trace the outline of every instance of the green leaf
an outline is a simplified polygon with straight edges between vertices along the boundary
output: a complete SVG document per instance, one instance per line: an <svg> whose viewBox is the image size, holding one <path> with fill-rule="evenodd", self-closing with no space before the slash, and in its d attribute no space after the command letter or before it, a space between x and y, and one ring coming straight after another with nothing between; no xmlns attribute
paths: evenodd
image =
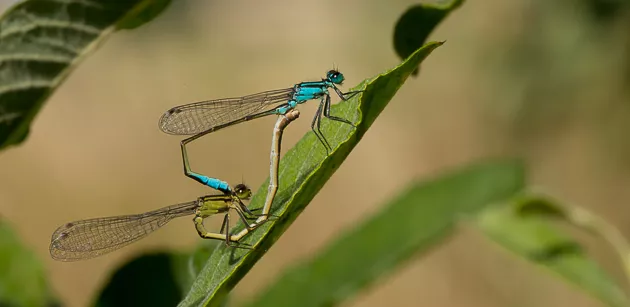
<svg viewBox="0 0 630 307"><path fill-rule="evenodd" d="M171 0L127 0L123 1L101 0L84 0L40 1L32 0L19 3L6 11L0 20L0 149L20 143L26 138L32 121L46 100L65 79L74 67L108 37L119 26L123 28L134 28L154 17L165 8Z"/></svg>
<svg viewBox="0 0 630 307"><path fill-rule="evenodd" d="M140 2L136 5L128 13L117 25L117 29L128 29L126 30L134 29L150 21L156 17L166 9L171 2L171 0L152 0L150 1L144 1Z"/></svg>
<svg viewBox="0 0 630 307"><path fill-rule="evenodd" d="M221 243L213 240L207 240L200 244L191 252L181 254L177 256L177 261L175 264L175 272L178 284L183 294L187 293L194 282L199 273L203 268L207 260L213 252Z"/></svg>
<svg viewBox="0 0 630 307"><path fill-rule="evenodd" d="M562 205L561 203L548 196L534 195L526 195L515 206L515 213L524 218L534 218L552 219L565 222L583 231L599 237L609 243L619 256L625 272L626 278L630 280L630 245L620 230L615 227L604 219L594 214L583 208L575 206Z"/></svg>
<svg viewBox="0 0 630 307"><path fill-rule="evenodd" d="M425 43L428 37L433 31L437 25L453 11L463 4L464 0L452 0L451 3L442 5L428 4L419 4L408 9L399 19L395 25L393 39L394 48L399 57L402 59L406 58Z"/></svg>
<svg viewBox="0 0 630 307"><path fill-rule="evenodd" d="M146 253L132 259L116 270L97 298L95 305L100 307L111 306L137 306L141 305L154 306L172 306L178 303L188 291L194 280L213 250L218 246L219 242L207 239L192 252L183 252L166 251Z"/></svg>
<svg viewBox="0 0 630 307"><path fill-rule="evenodd" d="M173 306L181 300L183 294L177 283L176 272L180 269L176 268L182 264L183 258L178 255L164 252L145 254L133 259L118 269L115 272L98 297L95 306L101 307L114 306Z"/></svg>
<svg viewBox="0 0 630 307"><path fill-rule="evenodd" d="M562 210L549 200L531 199L530 206L521 202L512 207L505 207L488 210L478 218L476 225L490 238L511 252L556 274L610 306L628 306L630 302L620 286L593 261L588 256L578 242L563 233L549 224L543 216L561 217Z"/></svg>
<svg viewBox="0 0 630 307"><path fill-rule="evenodd" d="M356 125L356 129L347 124L323 120L321 130L334 149L328 157L324 149L311 131L294 146L281 161L279 171L279 188L272 207L272 214L280 218L264 224L250 235L241 241L255 246L254 251L227 248L223 245L214 251L192 286L188 294L179 306L220 305L226 295L263 255L304 209L353 149L377 117L411 73L430 53L443 43L435 42L426 45L417 51L401 64L393 69L375 77L364 81L356 89L364 89L364 92L345 102L335 105L330 114L352 120ZM268 183L266 181L250 202L250 208L259 208L263 205ZM236 229L243 229L242 224Z"/></svg>
<svg viewBox="0 0 630 307"><path fill-rule="evenodd" d="M4 222L0 222L0 306L49 306L55 304L46 279L44 267L34 253L23 246L8 224Z"/></svg>
<svg viewBox="0 0 630 307"><path fill-rule="evenodd" d="M354 295L358 291L419 253L428 252L430 248L444 241L453 231L455 225L462 216L475 213L492 204L502 203L523 189L525 181L523 168L520 162L510 160L475 165L428 182L421 182L413 185L397 199L385 206L381 211L355 228L348 231L313 259L305 262L287 272L258 298L252 301L248 306L332 306Z"/></svg>

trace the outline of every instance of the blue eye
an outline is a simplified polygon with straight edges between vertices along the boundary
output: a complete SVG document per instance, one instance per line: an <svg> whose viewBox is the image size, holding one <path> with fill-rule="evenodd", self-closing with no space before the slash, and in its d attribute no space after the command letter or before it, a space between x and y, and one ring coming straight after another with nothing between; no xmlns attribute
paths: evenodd
<svg viewBox="0 0 630 307"><path fill-rule="evenodd" d="M345 78L342 73L339 72L335 70L331 70L327 73L327 77L329 81L335 84L340 85L345 79Z"/></svg>

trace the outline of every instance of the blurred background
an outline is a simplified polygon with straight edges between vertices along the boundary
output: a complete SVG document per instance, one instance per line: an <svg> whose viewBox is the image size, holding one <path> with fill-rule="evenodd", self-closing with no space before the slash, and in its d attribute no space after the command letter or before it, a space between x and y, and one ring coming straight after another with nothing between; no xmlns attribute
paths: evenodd
<svg viewBox="0 0 630 307"><path fill-rule="evenodd" d="M42 108L25 143L0 153L0 213L46 265L53 289L67 306L89 305L116 268L143 252L168 249L189 251L201 242L188 218L179 219L143 240L107 256L76 263L57 263L48 256L49 237L60 224L77 219L142 212L189 200L212 191L183 176L178 138L161 133L156 124L160 115L174 105L208 99L243 95L319 79L336 64L346 77L346 89L400 62L391 46L395 21L416 1L295 1L235 2L182 0L173 2L160 17L138 29L116 33L72 73ZM448 41L425 61L418 78L409 79L354 151L298 219L234 290L232 300L236 303L250 297L290 265L313 254L340 233L379 208L414 179L431 177L446 169L486 157L520 154L529 163L533 184L565 201L591 209L630 235L630 138L626 137L630 127L630 3L626 0L508 0L468 1L445 20L429 38ZM427 256L411 261L394 274L380 279L373 287L342 304L352 306L462 306L601 306L594 299L506 252L464 224L457 236ZM255 189L268 177L269 140L275 118L269 117L232 127L195 142L189 148L193 170L234 183L244 181ZM606 245L584 236L590 253L623 283L617 260ZM284 136L285 152L309 129L316 103L299 107L305 119L295 122ZM0 1L4 11L13 1Z"/></svg>

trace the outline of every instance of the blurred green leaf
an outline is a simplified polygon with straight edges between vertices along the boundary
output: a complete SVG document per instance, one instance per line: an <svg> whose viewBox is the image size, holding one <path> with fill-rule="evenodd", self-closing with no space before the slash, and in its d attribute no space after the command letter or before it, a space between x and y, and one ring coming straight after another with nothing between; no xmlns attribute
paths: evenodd
<svg viewBox="0 0 630 307"><path fill-rule="evenodd" d="M505 202L523 189L525 182L524 168L520 162L511 159L475 165L428 182L420 182L413 185L399 197L384 207L380 212L344 234L315 257L283 274L275 284L263 291L261 296L251 302L250 306L332 306L351 296L378 278L391 271L416 254L426 252L436 245L444 241L454 231L454 226L463 215L474 214L489 205Z"/></svg>
<svg viewBox="0 0 630 307"><path fill-rule="evenodd" d="M630 302L620 286L597 265L584 251L580 244L549 224L544 217L562 217L562 209L548 200L532 200L531 205L528 209L526 204L520 203L512 207L504 207L488 210L479 217L476 224L487 236L508 250L525 259L545 268L561 277L610 306L628 306Z"/></svg>
<svg viewBox="0 0 630 307"><path fill-rule="evenodd" d="M351 120L357 125L356 129L346 124L323 120L321 129L334 150L326 157L326 151L311 131L294 146L281 161L279 171L279 187L271 213L279 218L263 225L241 241L256 246L252 251L228 248L223 245L217 248L211 255L180 306L220 305L226 295L263 255L298 216L350 153L374 121L412 72L435 48L443 43L433 42L418 50L400 65L373 78L364 81L354 89L364 89L364 92L345 102L335 105L330 114ZM268 182L265 182L250 202L250 208L262 208L266 194ZM240 223L237 229L244 229Z"/></svg>
<svg viewBox="0 0 630 307"><path fill-rule="evenodd" d="M623 19L623 14L628 12L627 11L630 7L630 1L626 0L581 0L585 4L588 11L599 22L612 22L621 15Z"/></svg>
<svg viewBox="0 0 630 307"><path fill-rule="evenodd" d="M583 231L599 237L609 243L619 256L626 275L626 279L630 280L630 246L620 230L604 219L580 207L564 205L548 196L533 195L529 195L516 204L516 212L519 216L532 217L552 218L569 224Z"/></svg>
<svg viewBox="0 0 630 307"><path fill-rule="evenodd" d="M108 37L119 26L123 28L134 28L153 18L167 6L170 0L130 0L120 1L98 0L77 0L51 1L31 0L18 3L4 13L0 20L0 149L22 142L28 135L30 124L46 100L65 79L74 67Z"/></svg>
<svg viewBox="0 0 630 307"><path fill-rule="evenodd" d="M178 255L175 264L175 272L178 284L183 294L187 293L198 275L215 249L222 243L212 240L205 240L195 248L195 250L190 253Z"/></svg>
<svg viewBox="0 0 630 307"><path fill-rule="evenodd" d="M128 29L126 30L134 29L150 21L156 17L164 11L168 6L171 2L171 0L154 0L146 1L139 2L127 14L117 25L117 29Z"/></svg>
<svg viewBox="0 0 630 307"><path fill-rule="evenodd" d="M179 270L178 266L189 257L163 252L159 253L145 254L131 260L116 271L98 297L95 305L100 307L115 306L175 306L181 299L183 294L177 283L175 272Z"/></svg>
<svg viewBox="0 0 630 307"><path fill-rule="evenodd" d="M448 4L443 5L427 4L421 4L411 7L400 17L395 26L394 31L393 40L395 51L401 59L405 59L423 45L424 45L428 37L449 13L456 9L463 4L464 0L453 0Z"/></svg>
<svg viewBox="0 0 630 307"><path fill-rule="evenodd" d="M46 277L44 268L34 253L23 246L8 224L2 221L0 224L0 306L48 306L56 304L52 296Z"/></svg>
<svg viewBox="0 0 630 307"><path fill-rule="evenodd" d="M101 292L96 302L95 306L137 306L141 305L154 306L171 306L177 304L188 290L209 256L219 243L212 240L206 240L191 252L187 253L175 252L154 252L141 255L131 260L119 268L115 272ZM134 299L126 299L131 295ZM141 286L137 288L136 284Z"/></svg>

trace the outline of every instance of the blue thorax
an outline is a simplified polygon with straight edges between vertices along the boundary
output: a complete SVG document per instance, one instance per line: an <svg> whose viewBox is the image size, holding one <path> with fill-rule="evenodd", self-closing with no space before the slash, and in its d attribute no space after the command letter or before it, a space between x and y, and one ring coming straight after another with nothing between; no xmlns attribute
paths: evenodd
<svg viewBox="0 0 630 307"><path fill-rule="evenodd" d="M329 95L329 88L333 88L337 91L336 85L341 85L345 79L342 73L335 70L331 70L326 73L326 78L319 81L309 81L296 84L293 88L294 92L286 104L275 109L276 114L284 114L298 105L310 100L318 99L325 96Z"/></svg>
<svg viewBox="0 0 630 307"><path fill-rule="evenodd" d="M341 85L345 79L342 73L335 70L331 70L326 73L326 78L321 81L315 81L303 82L299 83L294 86L294 93L292 99L296 104L300 104L309 100L317 99L329 94L328 89L331 88L335 88L336 90L336 85Z"/></svg>

